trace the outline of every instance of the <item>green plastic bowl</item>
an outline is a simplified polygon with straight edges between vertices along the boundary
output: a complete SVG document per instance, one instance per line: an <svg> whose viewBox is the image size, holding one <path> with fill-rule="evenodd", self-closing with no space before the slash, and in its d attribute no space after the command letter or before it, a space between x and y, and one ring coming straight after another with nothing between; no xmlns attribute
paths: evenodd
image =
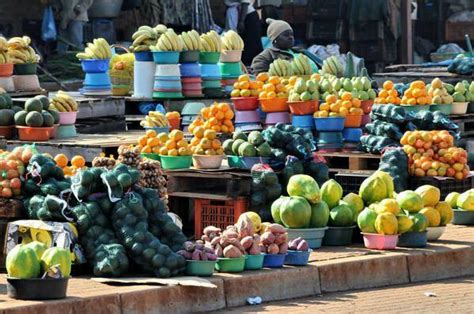
<svg viewBox="0 0 474 314"><path fill-rule="evenodd" d="M182 98L184 97L182 93L180 92L153 92L153 98L164 99L177 99Z"/></svg>
<svg viewBox="0 0 474 314"><path fill-rule="evenodd" d="M74 124L70 125L61 125L57 127L55 138L58 139L62 139L76 137L77 135L76 128Z"/></svg>
<svg viewBox="0 0 474 314"><path fill-rule="evenodd" d="M241 75L242 73L240 62L237 62L233 63L219 63L220 71L222 75L223 76L227 77L229 76L233 77L237 77Z"/></svg>
<svg viewBox="0 0 474 314"><path fill-rule="evenodd" d="M32 75L37 73L37 63L29 63L25 64L15 64L14 67L14 74L17 75Z"/></svg>
<svg viewBox="0 0 474 314"><path fill-rule="evenodd" d="M303 238L308 244L311 249L317 249L321 247L324 236L326 231L329 227L323 227L321 228L317 228L295 229L290 229L292 228L287 229L288 237L290 241L299 237Z"/></svg>
<svg viewBox="0 0 474 314"><path fill-rule="evenodd" d="M199 63L204 64L216 64L219 62L220 56L220 52L200 52L199 57Z"/></svg>
<svg viewBox="0 0 474 314"><path fill-rule="evenodd" d="M215 269L220 272L235 273L239 273L243 271L245 267L245 263L246 259L245 256L243 256L239 258L218 258L217 262L215 266Z"/></svg>
<svg viewBox="0 0 474 314"><path fill-rule="evenodd" d="M435 111L439 111L446 115L450 115L452 112L452 104L434 104L430 106L430 111L434 112Z"/></svg>
<svg viewBox="0 0 474 314"><path fill-rule="evenodd" d="M246 255L245 266L245 270L258 270L263 268L264 255L265 254L261 253L257 255Z"/></svg>
<svg viewBox="0 0 474 314"><path fill-rule="evenodd" d="M186 274L192 276L201 276L205 277L212 276L214 272L215 264L216 266L216 261L209 261L191 260L187 260L186 263Z"/></svg>
<svg viewBox="0 0 474 314"><path fill-rule="evenodd" d="M185 169L190 168L190 167L192 163L192 156L170 156L160 155L161 164L163 169Z"/></svg>
<svg viewBox="0 0 474 314"><path fill-rule="evenodd" d="M457 209L453 209L454 215L453 219L452 224L457 225L474 225L474 211L469 211Z"/></svg>
<svg viewBox="0 0 474 314"><path fill-rule="evenodd" d="M352 242L353 231L356 226L342 227L334 227L330 226L326 231L323 240L322 244L325 246L346 246L351 244Z"/></svg>
<svg viewBox="0 0 474 314"><path fill-rule="evenodd" d="M159 154L149 153L140 153L142 154L140 155L144 157L152 160L161 161L160 155Z"/></svg>
<svg viewBox="0 0 474 314"><path fill-rule="evenodd" d="M402 105L400 106L406 110L404 111L411 112L418 112L424 110L430 110L430 105Z"/></svg>

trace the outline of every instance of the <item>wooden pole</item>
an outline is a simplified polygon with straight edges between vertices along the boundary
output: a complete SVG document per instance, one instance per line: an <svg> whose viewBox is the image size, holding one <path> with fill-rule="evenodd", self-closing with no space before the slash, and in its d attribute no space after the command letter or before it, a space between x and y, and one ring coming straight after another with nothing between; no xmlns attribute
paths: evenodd
<svg viewBox="0 0 474 314"><path fill-rule="evenodd" d="M402 25L401 42L401 64L413 64L413 35L412 30L411 7L411 0L401 0L401 21Z"/></svg>

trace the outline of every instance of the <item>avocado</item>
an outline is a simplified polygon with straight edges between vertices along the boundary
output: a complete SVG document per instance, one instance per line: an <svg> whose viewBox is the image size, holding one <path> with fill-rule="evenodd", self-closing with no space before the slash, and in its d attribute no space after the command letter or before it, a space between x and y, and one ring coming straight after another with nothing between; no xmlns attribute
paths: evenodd
<svg viewBox="0 0 474 314"><path fill-rule="evenodd" d="M43 126L46 127L52 127L54 123L54 119L53 117L48 111L44 110L42 111L43 121Z"/></svg>
<svg viewBox="0 0 474 314"><path fill-rule="evenodd" d="M238 139L240 139L244 141L247 141L248 140L247 136L242 132L238 131L234 133L233 138L234 141Z"/></svg>
<svg viewBox="0 0 474 314"><path fill-rule="evenodd" d="M38 95L33 98L39 100L42 104L42 108L43 110L47 110L49 108L50 104L49 98L43 95Z"/></svg>
<svg viewBox="0 0 474 314"><path fill-rule="evenodd" d="M241 144L238 149L238 153L240 156L247 157L255 157L256 155L256 151L255 147L251 144L247 142L245 142Z"/></svg>
<svg viewBox="0 0 474 314"><path fill-rule="evenodd" d="M232 146L234 142L232 139L229 139L225 140L222 146L226 155L233 155Z"/></svg>
<svg viewBox="0 0 474 314"><path fill-rule="evenodd" d="M0 109L0 126L10 126L14 124L14 116L15 114L13 110L9 109Z"/></svg>
<svg viewBox="0 0 474 314"><path fill-rule="evenodd" d="M264 139L262 135L259 131L253 131L249 134L248 139L249 143L250 143L255 146L258 146L264 143Z"/></svg>
<svg viewBox="0 0 474 314"><path fill-rule="evenodd" d="M53 124L59 124L60 116L58 111L56 110L48 110L48 112L52 115L54 120Z"/></svg>
<svg viewBox="0 0 474 314"><path fill-rule="evenodd" d="M233 155L234 155L238 156L239 146L243 144L243 143L247 143L242 139L236 139L232 145L232 151Z"/></svg>

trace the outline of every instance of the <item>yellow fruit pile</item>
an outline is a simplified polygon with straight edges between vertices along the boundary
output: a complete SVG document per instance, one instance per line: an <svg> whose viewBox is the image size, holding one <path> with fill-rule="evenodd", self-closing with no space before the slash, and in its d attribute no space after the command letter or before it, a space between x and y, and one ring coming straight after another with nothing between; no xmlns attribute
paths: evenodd
<svg viewBox="0 0 474 314"><path fill-rule="evenodd" d="M194 137L190 142L190 149L194 154L199 155L223 155L224 152L221 146L221 142L217 139L217 135L216 131L212 130L205 130L203 126L198 126L193 129L193 133Z"/></svg>
<svg viewBox="0 0 474 314"><path fill-rule="evenodd" d="M168 134L164 133L160 133L160 139L159 137L160 142L165 144L160 148L159 153L160 155L177 156L188 156L193 154L186 139L184 139L184 133L179 130L173 130Z"/></svg>
<svg viewBox="0 0 474 314"><path fill-rule="evenodd" d="M409 88L405 92L403 97L401 100L401 105L428 105L432 104L432 97L428 95L425 83L420 80L411 83Z"/></svg>
<svg viewBox="0 0 474 314"><path fill-rule="evenodd" d="M238 81L234 83L232 92L231 93L231 97L257 97L264 84L262 81L256 81L250 80L250 78L248 74L244 74L240 76L239 75Z"/></svg>
<svg viewBox="0 0 474 314"><path fill-rule="evenodd" d="M401 103L401 99L398 97L398 93L396 89L395 90L394 85L392 81L388 80L383 83L383 89L380 90L378 96L374 101L375 104L391 104L398 105Z"/></svg>
<svg viewBox="0 0 474 314"><path fill-rule="evenodd" d="M147 130L146 135L142 136L138 139L138 146L140 150L141 153L150 153L159 154L161 148L164 144L167 139L167 134L165 133L160 133L158 136L155 130ZM163 143L160 139L164 140Z"/></svg>
<svg viewBox="0 0 474 314"><path fill-rule="evenodd" d="M262 91L260 91L259 96L260 99L288 98L288 90L282 79L278 76L274 76L268 77L268 74L262 73L257 76L257 80L263 82Z"/></svg>
<svg viewBox="0 0 474 314"><path fill-rule="evenodd" d="M217 132L228 133L233 133L234 127L232 120L234 117L234 113L231 108L229 104L225 103L214 103L212 106L203 108L200 113L201 117L195 120L190 124L188 128L189 132L193 133L194 128L198 126L203 126L205 130L213 130Z"/></svg>
<svg viewBox="0 0 474 314"><path fill-rule="evenodd" d="M352 94L349 92L345 92L341 95L341 99L337 99L337 96L331 94L327 96L324 103L319 106L319 111L314 113L314 117L332 117L339 116L344 117L348 115L362 115L363 111L361 108L361 100L352 97Z"/></svg>

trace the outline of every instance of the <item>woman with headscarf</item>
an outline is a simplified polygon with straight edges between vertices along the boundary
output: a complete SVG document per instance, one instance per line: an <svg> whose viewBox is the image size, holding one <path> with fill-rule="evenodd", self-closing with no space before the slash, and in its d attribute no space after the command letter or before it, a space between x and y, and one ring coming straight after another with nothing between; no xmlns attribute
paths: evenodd
<svg viewBox="0 0 474 314"><path fill-rule="evenodd" d="M296 54L301 53L310 58L312 67L314 71L317 71L317 64L322 65L322 61L314 55L303 49L298 49L293 47L294 41L293 29L287 22L280 20L267 19L266 21L269 25L267 31L267 35L272 44L272 47L266 49L253 59L251 68L254 74L256 75L263 72L267 72L271 63L277 59L282 59L290 61L292 60Z"/></svg>

